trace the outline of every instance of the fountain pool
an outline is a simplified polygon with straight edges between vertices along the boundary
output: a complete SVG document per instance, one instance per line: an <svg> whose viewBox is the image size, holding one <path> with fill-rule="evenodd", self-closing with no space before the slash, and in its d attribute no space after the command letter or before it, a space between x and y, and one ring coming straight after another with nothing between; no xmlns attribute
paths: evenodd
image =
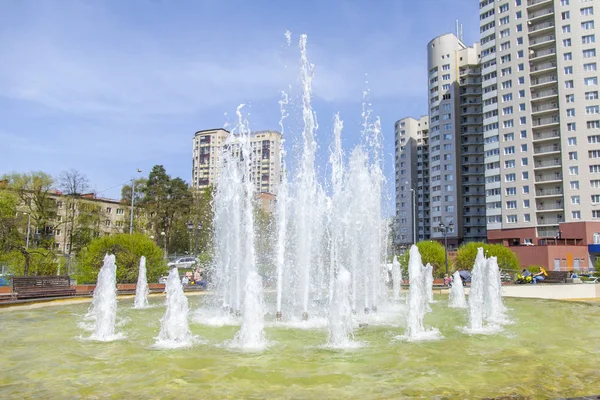
<svg viewBox="0 0 600 400"><path fill-rule="evenodd" d="M265 333L271 345L261 353L233 350L225 345L239 330L239 326L214 327L190 322L190 331L205 340L189 349L161 350L153 348L164 312L165 297L149 296L150 308L132 310L133 298L119 301L118 318L128 322L118 327L126 338L108 343L79 339L82 332L77 323L88 309L89 303L45 306L37 305L0 309L0 398L165 398L329 398L362 399L416 397L476 398L515 394L535 398L570 397L596 393L600 379L600 351L597 346L600 336L596 323L600 318L600 306L591 304L524 299L504 299L514 323L495 335L465 335L460 329L468 320L467 311L448 308L446 298L436 296L437 302L431 304L433 311L425 316L425 324L439 329L444 339L430 342L405 342L392 339L405 332L405 317L400 311L396 320L355 330L354 339L365 344L361 348L339 351L324 348L328 335L326 326L312 330L286 328L274 322L274 309L270 310L265 322ZM190 308L199 309L206 296L190 296Z"/></svg>

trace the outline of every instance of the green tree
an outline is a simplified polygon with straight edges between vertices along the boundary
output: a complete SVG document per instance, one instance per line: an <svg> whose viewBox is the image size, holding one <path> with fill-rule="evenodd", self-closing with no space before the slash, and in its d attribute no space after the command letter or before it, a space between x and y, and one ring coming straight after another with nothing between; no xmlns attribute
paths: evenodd
<svg viewBox="0 0 600 400"><path fill-rule="evenodd" d="M83 206L84 202L81 196L90 190L89 182L86 176L77 170L73 169L61 172L58 181L58 185L63 194L66 208L66 217L64 223L66 232L69 236L69 241L65 252L69 259L73 251L77 252L91 240L92 236L90 230L97 230L100 221L99 208L94 211L94 207L87 205Z"/></svg>
<svg viewBox="0 0 600 400"><path fill-rule="evenodd" d="M421 255L423 265L430 263L433 267L433 272L434 276L439 276L445 274L445 251L443 246L438 241L423 241L416 244ZM410 251L407 249L402 255L397 258L404 273L406 275L409 261L409 255Z"/></svg>
<svg viewBox="0 0 600 400"><path fill-rule="evenodd" d="M30 245L33 247L41 247L51 250L54 242L53 237L56 226L57 206L56 201L50 196L53 192L52 186L54 182L51 176L43 172L37 171L23 174L15 173L4 175L0 180L7 181L5 190L9 190L15 194L19 200L19 211L31 215L31 238Z"/></svg>
<svg viewBox="0 0 600 400"><path fill-rule="evenodd" d="M519 270L519 262L516 254L509 249L499 244L489 244L481 242L471 242L462 245L458 250L454 262L455 269L462 269L471 270L479 248L482 247L487 258L493 256L497 257L498 264L500 269Z"/></svg>
<svg viewBox="0 0 600 400"><path fill-rule="evenodd" d="M140 203L149 217L151 231L161 246L166 246L169 252L186 252L189 248L189 235L182 233L186 230L193 199L192 193L186 183L181 178L171 178L162 165L155 165L150 172Z"/></svg>
<svg viewBox="0 0 600 400"><path fill-rule="evenodd" d="M52 274L56 272L56 258L52 250L54 242L54 232L56 220L56 202L50 197L53 181L50 176L42 172L33 172L25 174L14 173L2 176L3 185L0 189L0 262L7 264L13 273L18 274L29 275L30 269L37 274Z"/></svg>
<svg viewBox="0 0 600 400"><path fill-rule="evenodd" d="M136 283L138 274L140 256L146 256L147 277L149 282L156 282L161 275L165 273L167 269L162 250L147 236L142 234L117 234L117 235L101 237L93 240L77 255L80 267L76 277L80 283L95 283L99 271L103 264L105 254L114 254L116 258L117 272L117 283Z"/></svg>

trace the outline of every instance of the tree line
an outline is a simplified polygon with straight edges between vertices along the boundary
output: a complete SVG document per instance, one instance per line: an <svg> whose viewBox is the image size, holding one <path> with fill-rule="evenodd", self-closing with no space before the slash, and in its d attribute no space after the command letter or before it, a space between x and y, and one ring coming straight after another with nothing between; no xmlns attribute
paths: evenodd
<svg viewBox="0 0 600 400"><path fill-rule="evenodd" d="M106 207L91 193L91 185L86 175L76 170L63 171L55 178L42 171L3 174L0 178L0 266L7 266L10 272L17 275L53 275L59 272L67 273L68 264L77 257L79 262L85 262L85 250L95 241L105 237L129 232L132 195L134 200L133 232L151 239L160 248L170 253L192 254L208 261L212 253L212 190L195 191L181 178L170 176L162 165L155 165L147 177L136 180L133 191L130 184L123 185L119 202L123 211L123 219L118 226L107 227ZM61 248L57 235L60 231L62 240L69 245Z"/></svg>

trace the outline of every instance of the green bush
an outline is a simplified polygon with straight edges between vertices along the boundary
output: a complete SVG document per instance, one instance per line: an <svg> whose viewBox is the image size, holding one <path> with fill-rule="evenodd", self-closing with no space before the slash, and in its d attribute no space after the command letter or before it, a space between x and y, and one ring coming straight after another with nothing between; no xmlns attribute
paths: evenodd
<svg viewBox="0 0 600 400"><path fill-rule="evenodd" d="M442 277L445 273L445 251L443 246L438 241L423 241L416 244L421 255L423 265L430 263L433 267L433 273L435 277ZM403 276L408 276L409 248L401 255L397 257L401 267Z"/></svg>
<svg viewBox="0 0 600 400"><path fill-rule="evenodd" d="M95 283L99 271L103 264L105 254L114 254L116 259L118 283L137 283L140 257L145 255L148 282L157 282L158 278L167 271L166 261L163 257L163 252L150 238L142 234L118 234L94 239L78 254L79 270L76 276L79 283Z"/></svg>
<svg viewBox="0 0 600 400"><path fill-rule="evenodd" d="M499 244L490 244L479 242L471 242L463 245L458 249L454 262L455 269L460 269L471 270L473 266L477 253L479 247L483 247L485 256L489 258L489 257L493 256L497 257L498 265L500 269L509 270L519 270L519 262L516 254L509 249Z"/></svg>

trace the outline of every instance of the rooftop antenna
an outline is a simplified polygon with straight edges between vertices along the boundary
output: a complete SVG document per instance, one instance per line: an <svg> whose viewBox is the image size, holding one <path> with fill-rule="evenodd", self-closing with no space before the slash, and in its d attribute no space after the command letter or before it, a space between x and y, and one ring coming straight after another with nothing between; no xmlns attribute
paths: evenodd
<svg viewBox="0 0 600 400"><path fill-rule="evenodd" d="M459 37L462 42L463 40L463 24L460 24L460 37Z"/></svg>
<svg viewBox="0 0 600 400"><path fill-rule="evenodd" d="M460 20L456 19L456 36L459 37L459 21Z"/></svg>

